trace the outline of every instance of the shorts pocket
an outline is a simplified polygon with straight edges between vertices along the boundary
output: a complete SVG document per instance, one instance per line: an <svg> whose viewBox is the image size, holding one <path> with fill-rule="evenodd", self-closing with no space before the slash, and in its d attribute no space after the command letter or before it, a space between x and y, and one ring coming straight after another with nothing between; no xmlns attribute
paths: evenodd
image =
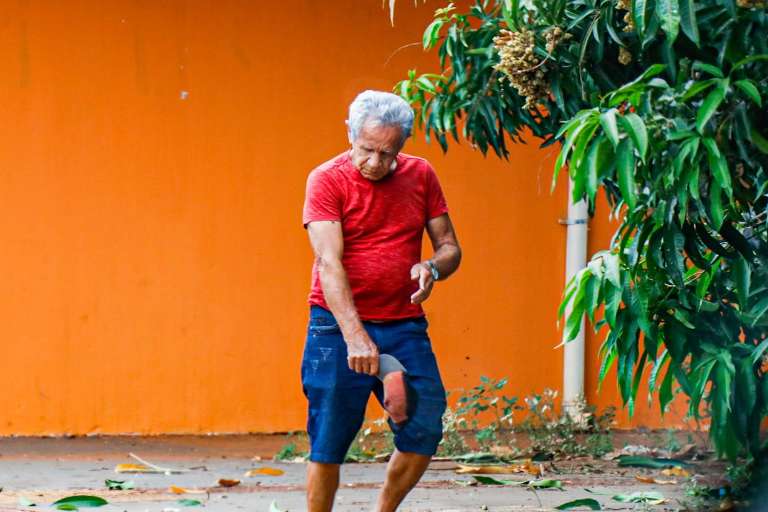
<svg viewBox="0 0 768 512"><path fill-rule="evenodd" d="M328 325L316 325L310 324L308 330L311 335L315 336L334 335L338 335L342 333L338 324Z"/></svg>

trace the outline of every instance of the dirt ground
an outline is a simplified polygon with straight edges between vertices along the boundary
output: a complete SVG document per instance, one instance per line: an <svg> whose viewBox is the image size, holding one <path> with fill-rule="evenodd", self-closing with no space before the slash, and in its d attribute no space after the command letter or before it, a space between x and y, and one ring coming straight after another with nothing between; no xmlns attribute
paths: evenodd
<svg viewBox="0 0 768 512"><path fill-rule="evenodd" d="M99 510L106 512L192 512L201 508L213 511L246 510L251 512L268 511L274 501L280 511L304 511L305 463L274 463L270 458L287 442L285 436L201 436L54 438L0 438L0 512L23 510L54 509L51 505L56 499L73 495L97 495L109 502ZM457 463L445 460L433 462L423 479L401 507L404 511L552 510L556 506L572 500L590 498L597 500L605 510L679 510L692 499L685 492L690 486L690 477L664 477L659 470L618 467L616 462L584 458L543 463L544 478L560 480L564 490L544 489L533 491L518 485L477 485L472 475L456 473ZM370 511L385 472L385 463L344 465L335 511ZM116 474L115 469L118 464L136 463L131 453L154 465L184 471L177 474ZM707 460L692 463L688 470L700 482L713 483L723 474L722 464ZM613 501L613 495L653 491L661 493L667 501L659 505L642 505ZM132 481L135 487L130 490L106 490L105 479ZM283 471L280 475L244 476L247 470L272 467ZM489 475L500 480L524 481L533 478L525 473ZM219 479L241 480L235 487L219 487ZM643 483L640 479L673 480L677 483ZM198 500L200 505L179 500Z"/></svg>

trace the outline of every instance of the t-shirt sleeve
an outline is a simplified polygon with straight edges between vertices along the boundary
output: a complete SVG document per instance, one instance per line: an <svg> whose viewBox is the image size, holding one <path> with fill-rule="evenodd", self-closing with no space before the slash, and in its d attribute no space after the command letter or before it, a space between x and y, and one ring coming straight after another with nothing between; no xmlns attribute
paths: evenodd
<svg viewBox="0 0 768 512"><path fill-rule="evenodd" d="M439 216L448 213L448 206L438 179L436 174L431 165L427 163L426 178L426 197L427 219L431 219Z"/></svg>
<svg viewBox="0 0 768 512"><path fill-rule="evenodd" d="M305 199L302 218L304 227L309 223L313 221L340 221L342 208L342 192L330 173L326 171L315 170L311 172L307 180Z"/></svg>

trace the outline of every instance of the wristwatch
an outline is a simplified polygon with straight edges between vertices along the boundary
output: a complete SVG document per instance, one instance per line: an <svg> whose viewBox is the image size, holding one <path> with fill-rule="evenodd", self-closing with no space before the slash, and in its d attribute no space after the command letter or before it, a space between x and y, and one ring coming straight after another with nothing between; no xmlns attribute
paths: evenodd
<svg viewBox="0 0 768 512"><path fill-rule="evenodd" d="M428 268L430 271L434 281L440 280L439 279L439 272L435 264L432 260L428 260L424 263Z"/></svg>

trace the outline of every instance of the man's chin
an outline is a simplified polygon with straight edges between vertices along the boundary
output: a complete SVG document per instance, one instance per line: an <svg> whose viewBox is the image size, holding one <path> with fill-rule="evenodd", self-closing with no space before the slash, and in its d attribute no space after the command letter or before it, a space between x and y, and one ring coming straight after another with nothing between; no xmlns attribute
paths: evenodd
<svg viewBox="0 0 768 512"><path fill-rule="evenodd" d="M361 175L365 178L371 181L378 181L386 177L387 173L382 173L372 172L364 170L362 170Z"/></svg>

